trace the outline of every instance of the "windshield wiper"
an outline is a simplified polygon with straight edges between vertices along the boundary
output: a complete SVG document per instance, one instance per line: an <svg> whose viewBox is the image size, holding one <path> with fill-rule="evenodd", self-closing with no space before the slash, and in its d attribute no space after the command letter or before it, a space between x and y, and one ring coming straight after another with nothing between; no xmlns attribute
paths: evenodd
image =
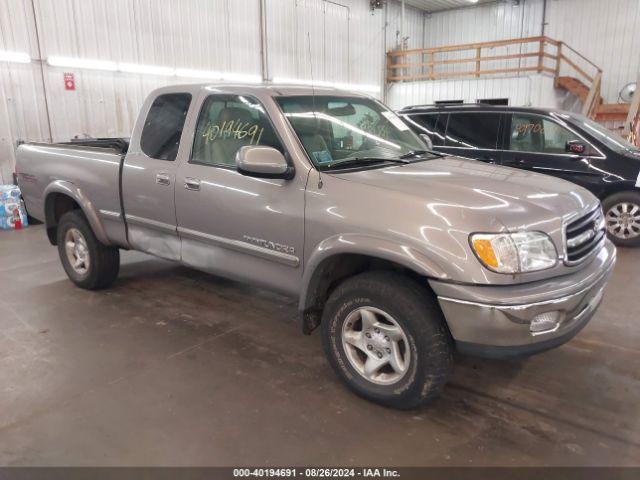
<svg viewBox="0 0 640 480"><path fill-rule="evenodd" d="M343 167L348 167L366 164L385 163L383 162L406 164L411 163L407 159L397 158L371 157L359 157L355 158L351 158L340 161L333 162L325 166L326 168Z"/></svg>
<svg viewBox="0 0 640 480"><path fill-rule="evenodd" d="M440 152L432 151L434 150L412 150L407 153L400 156L399 158L402 159L407 159L422 156L426 154L430 154L436 156L437 156L441 157L446 156Z"/></svg>

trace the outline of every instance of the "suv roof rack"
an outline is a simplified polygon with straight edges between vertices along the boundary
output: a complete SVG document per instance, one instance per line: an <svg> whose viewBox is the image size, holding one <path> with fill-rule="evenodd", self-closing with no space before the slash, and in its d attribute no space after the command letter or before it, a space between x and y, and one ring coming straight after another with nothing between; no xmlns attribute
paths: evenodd
<svg viewBox="0 0 640 480"><path fill-rule="evenodd" d="M415 109L420 108L432 108L461 107L503 107L507 105L496 105L491 103L483 102L469 102L467 103L445 102L442 103L425 104L415 105L411 105L403 108L403 110Z"/></svg>

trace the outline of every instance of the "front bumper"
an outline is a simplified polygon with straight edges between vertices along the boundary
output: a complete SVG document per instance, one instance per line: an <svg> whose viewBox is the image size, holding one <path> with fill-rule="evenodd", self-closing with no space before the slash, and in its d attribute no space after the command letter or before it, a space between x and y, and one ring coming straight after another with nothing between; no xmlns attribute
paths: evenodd
<svg viewBox="0 0 640 480"><path fill-rule="evenodd" d="M430 284L436 294L452 335L460 352L488 357L503 357L527 355L550 349L568 341L580 331L590 320L600 304L604 290L615 264L616 252L612 243L607 240L604 247L588 265L573 273L549 280L510 286L483 286L454 284L432 280Z"/></svg>

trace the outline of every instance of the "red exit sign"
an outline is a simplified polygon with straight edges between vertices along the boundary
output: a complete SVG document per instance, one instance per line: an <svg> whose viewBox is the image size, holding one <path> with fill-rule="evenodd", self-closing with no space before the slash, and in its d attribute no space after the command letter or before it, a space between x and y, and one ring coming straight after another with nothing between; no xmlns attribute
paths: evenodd
<svg viewBox="0 0 640 480"><path fill-rule="evenodd" d="M72 73L64 73L64 84L65 90L72 91L76 90L75 79L74 74Z"/></svg>

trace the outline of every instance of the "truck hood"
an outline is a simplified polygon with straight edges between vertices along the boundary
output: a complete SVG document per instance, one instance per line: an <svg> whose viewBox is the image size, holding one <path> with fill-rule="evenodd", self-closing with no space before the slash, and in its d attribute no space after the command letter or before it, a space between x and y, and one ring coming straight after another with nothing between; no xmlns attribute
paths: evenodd
<svg viewBox="0 0 640 480"><path fill-rule="evenodd" d="M510 230L526 229L551 219L567 218L591 208L597 204L597 200L591 193L579 186L557 178L513 168L491 165L474 160L463 159L458 157L446 157L384 168L337 174L343 179L422 198L439 211L439 215L446 215L449 210L465 211L467 219L483 217L485 226Z"/></svg>

